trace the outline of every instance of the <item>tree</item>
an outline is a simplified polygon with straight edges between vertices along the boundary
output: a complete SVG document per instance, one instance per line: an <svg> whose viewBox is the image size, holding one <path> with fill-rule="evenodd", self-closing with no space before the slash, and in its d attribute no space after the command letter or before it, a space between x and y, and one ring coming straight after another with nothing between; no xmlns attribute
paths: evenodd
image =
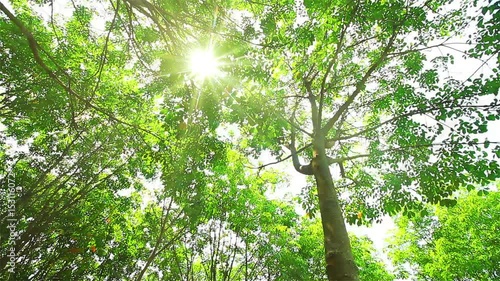
<svg viewBox="0 0 500 281"><path fill-rule="evenodd" d="M479 8L477 1L456 1L451 5L445 1L277 1L262 3L240 1L240 36L256 45L238 65L242 70L229 73L242 76L243 87L233 91L234 104L230 121L239 123L245 139L245 146L253 148L252 153L257 154L265 149L272 151L280 162L291 158L298 173L314 177L318 203L323 225L326 265L329 280L359 280L344 221L361 224L378 219L381 214L394 214L400 212L411 215L423 210L426 202L450 205L455 203L451 193L461 186L472 189L475 182L484 184L499 177L499 143L476 136L488 131L488 122L498 120L498 54L498 40L490 36L498 27L498 4L491 3ZM481 60L479 68L470 72L470 77L461 80L445 74L455 58L445 50L457 50L458 45L466 48L458 55ZM476 25L478 30L466 41L455 42L468 27ZM493 70L489 76L475 74L487 63ZM289 156L283 155L285 146L290 150ZM425 52L437 49L437 55Z"/></svg>
<svg viewBox="0 0 500 281"><path fill-rule="evenodd" d="M160 255L160 262L156 265L163 273L163 278L170 280L259 280L265 278L275 280L282 271L275 269L280 267L276 256L286 251L291 238L290 234L296 230L297 215L291 205L284 202L269 200L264 196L265 186L275 184L280 179L274 173L266 172L258 176L254 174L246 174L244 165L247 161L244 156L234 151L229 151L227 155L230 165L226 165L224 161L220 161L222 165L212 170L213 174L206 176L211 183L199 191L202 193L199 204L202 214L199 224L174 245L173 249Z"/></svg>
<svg viewBox="0 0 500 281"><path fill-rule="evenodd" d="M413 273L415 280L494 280L500 278L500 252L497 246L499 242L500 218L500 208L498 204L500 197L498 190L487 194L483 191L481 195L471 193L462 195L455 206L447 208L442 206L428 207L429 214L424 216L418 216L411 219L403 216L396 220L398 229L393 238L390 254L393 260L403 275L407 275Z"/></svg>
<svg viewBox="0 0 500 281"><path fill-rule="evenodd" d="M1 237L12 237L1 241L0 274L2 280L35 280L48 279L81 280L89 278L123 280L124 276L140 280L150 269L158 256L189 230L196 227L202 214L198 208L199 192L206 183L202 176L216 164L223 167L218 159L225 154L224 146L211 132L201 133L209 118L201 118L187 129L178 129L182 114L191 110L190 100L186 98L186 88L172 87L169 93L183 97L178 103L162 103L162 111L158 110L157 96L167 90L151 82L145 86L143 71L157 57L143 55L134 47L138 44L147 51L158 34L153 28L138 27L145 20L134 14L136 1L117 1L104 5L113 16L105 19L104 33L94 32L96 13L95 0L73 5L68 14L54 14L48 19L38 13L37 8L54 8L53 1L11 1L11 8L0 2L0 34L0 89L1 155L2 187L16 186L15 191L1 190ZM144 183L160 177L166 189L150 198L154 203L143 202L147 191ZM184 38L171 36L168 45L174 40L180 44ZM125 190L132 190L132 196L118 195ZM186 2L179 12L193 7ZM14 218L16 227L8 228ZM193 153L189 158L184 151Z"/></svg>
<svg viewBox="0 0 500 281"><path fill-rule="evenodd" d="M229 147L241 149L247 156L258 156L264 149L272 152L280 162L291 158L295 170L314 178L315 191L307 189L304 204L314 216L318 204L321 216L328 278L332 280L357 280L358 274L344 222L369 223L385 213L415 215L427 202L454 205L452 194L460 185L472 190L474 182L484 184L499 177L498 143L478 136L488 130L488 122L499 119L498 108L498 59L498 4L464 3L444 1L305 1L279 0L264 4L250 1L156 1L138 0L68 2L72 15L53 15L54 1L15 1L9 7L1 2L0 80L2 133L1 170L17 174L25 186L17 203L20 238L16 247L21 279L35 274L35 261L45 268L40 278L76 276L83 278L92 272L119 279L118 275L158 278L157 266L176 238L189 228L190 234L208 218L211 172L224 171L232 164L226 156ZM226 76L210 81L194 81L185 64L192 45L214 48ZM454 50L465 45L464 55L491 66L492 74L480 76L474 70L468 79L459 80L441 75L453 61L453 55L429 55L425 50ZM126 232L128 238L150 229L144 239L123 239L118 248L113 244L123 233L108 235L109 223L93 225L93 220L108 212L124 214L116 227ZM149 211L138 211L145 189L141 179L158 179L164 186L154 194ZM223 124L237 125L242 137L238 142L222 142L216 131ZM94 239L57 235L60 227L79 234L98 231L103 246L93 245ZM113 255L99 252L101 247L119 252L121 273L110 272ZM65 248L80 243L90 246L84 257L80 246L69 248L79 258L60 261ZM462 45L450 39L477 24L477 31ZM7 146L10 140L28 146L29 152L15 151ZM116 192L132 187L138 191L128 199L117 197ZM291 268L272 268L274 276L292 276ZM167 223L179 216L178 226ZM7 262L4 255L0 260L2 270ZM17 278L2 271L2 278ZM105 32L95 31L100 23ZM47 248L41 258L35 254ZM51 13L37 14L43 8ZM10 214L3 209L2 219ZM283 156L286 146L291 154ZM3 242L1 251L9 250ZM317 202L306 201L317 197Z"/></svg>
<svg viewBox="0 0 500 281"><path fill-rule="evenodd" d="M308 278L303 278L300 280L322 280L326 278L324 267L324 247L317 242L322 240L323 235L321 221L317 219L310 220L304 218L302 221L298 231L299 235L296 242L300 249L299 254L301 259L306 262L305 271ZM362 236L360 237L350 234L351 245L356 263L359 268L360 280L382 280L389 281L394 280L394 276L388 272L385 266L376 254L372 241L367 237Z"/></svg>
<svg viewBox="0 0 500 281"><path fill-rule="evenodd" d="M130 230L126 219L117 218L118 214L128 214L139 203L131 198L117 196L115 192L133 185L132 175L151 169L151 165L142 160L143 153L129 154L131 150L140 150L146 146L133 126L122 126L127 122L139 124L151 116L143 115L130 118L125 122L117 115L132 116L134 112L150 108L152 103L139 101L136 82L125 82L123 78L132 72L124 67L124 53L111 50L120 46L120 42L107 42L109 49L105 56L109 69L101 69L99 57L103 56L98 43L89 35L91 11L79 6L63 26L49 28L21 1L16 1L15 15L1 3L2 17L0 21L2 50L0 55L2 62L0 69L2 95L0 117L5 127L2 137L2 186L13 184L19 187L13 194L13 208L9 209L2 203L1 218L2 237L15 237L10 243L2 238L0 263L2 280L50 279L58 276L64 279L82 277L92 272L113 276L109 261L114 259L108 253L112 248L116 255L115 262L127 272L131 267L131 255L136 245L127 246L116 240L120 233L113 228ZM120 93L128 93L128 100L117 104ZM15 220L15 227L7 229L9 217ZM1 197L3 202L9 198L9 194L4 192ZM11 148L5 140L10 138L15 143ZM9 250L16 254L11 259L5 252ZM25 151L15 148L23 145L29 148ZM96 257L101 258L102 263L96 262Z"/></svg>

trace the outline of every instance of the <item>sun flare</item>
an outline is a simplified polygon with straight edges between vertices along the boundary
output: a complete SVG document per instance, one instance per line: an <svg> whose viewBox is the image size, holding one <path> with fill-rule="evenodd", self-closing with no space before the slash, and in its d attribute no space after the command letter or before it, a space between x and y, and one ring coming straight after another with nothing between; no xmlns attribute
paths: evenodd
<svg viewBox="0 0 500 281"><path fill-rule="evenodd" d="M189 67L192 74L199 79L204 80L205 78L217 76L220 72L219 67L219 63L217 59L213 54L212 50L196 50L191 54Z"/></svg>

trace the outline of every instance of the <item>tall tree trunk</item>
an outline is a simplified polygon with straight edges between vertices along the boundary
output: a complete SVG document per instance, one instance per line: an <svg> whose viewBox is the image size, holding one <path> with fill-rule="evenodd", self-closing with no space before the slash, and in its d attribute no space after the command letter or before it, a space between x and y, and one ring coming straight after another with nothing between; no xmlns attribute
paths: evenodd
<svg viewBox="0 0 500 281"><path fill-rule="evenodd" d="M324 236L325 255L328 280L333 281L359 281L358 270L353 257L351 247L337 193L334 187L331 173L330 173L328 161L326 154L324 137L316 135L314 142L314 153L312 163L312 169L317 184L318 196Z"/></svg>

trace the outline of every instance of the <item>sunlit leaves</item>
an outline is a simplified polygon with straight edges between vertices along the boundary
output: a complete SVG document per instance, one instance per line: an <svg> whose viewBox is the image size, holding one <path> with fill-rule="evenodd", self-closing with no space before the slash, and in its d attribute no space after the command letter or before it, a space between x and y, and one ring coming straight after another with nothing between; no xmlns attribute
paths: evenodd
<svg viewBox="0 0 500 281"><path fill-rule="evenodd" d="M288 156L292 126L297 132L296 144L308 147L321 132L312 128L314 122L323 127L329 118L350 105L325 135L333 144L327 155L346 159L331 166L346 221L355 224L368 224L384 215L401 213L415 218L426 213L423 202L457 209L456 191L461 187L473 190L476 183L486 184L499 177L499 146L494 139L483 137L495 129L493 122L498 120L498 66L497 62L498 4L481 7L477 17L467 9L475 2L449 7L447 1L281 1L262 3L243 1L117 1L105 2L79 1L62 17L31 12L32 1L14 1L15 15L33 35L42 63L35 61L25 33L4 16L0 21L0 92L0 121L6 127L0 137L2 170L13 170L23 184L19 229L20 273L17 279L45 280L55 277L83 279L92 274L119 280L145 272L145 279L202 280L204 272L210 272L208 250L225 243L211 263L219 272L209 276L228 279L232 254L236 272L246 266L259 270L273 280L317 280L323 277L320 226L301 223L291 204L265 198L266 191L274 191L283 178L271 170L249 170L247 156L258 158L264 151L281 160ZM491 69L462 80L451 76L456 55L428 53L435 48L456 48L449 36L462 35L464 27L478 20L477 31L470 36L471 49L461 52L484 61ZM205 83L197 83L189 69L189 51L207 42L213 42L217 60L190 69L204 77ZM312 218L317 212L317 193L312 183L303 189L299 202ZM363 279L383 281L386 277L379 262L360 262L360 268L380 273ZM366 249L359 256L369 260L370 242L353 239L353 245ZM209 77L207 69L219 66L225 77ZM311 148L301 150L300 158L307 163L314 155ZM320 107L321 117L312 115L311 99ZM234 128L238 137L221 133L225 126ZM15 151L18 145L27 145L25 151ZM36 1L50 8L49 1Z"/></svg>
<svg viewBox="0 0 500 281"><path fill-rule="evenodd" d="M429 215L418 216L412 219L398 218L398 224L399 228L392 240L391 255L396 263L399 272L404 275L410 268L418 278L446 280L457 280L461 279L478 280L495 279L498 275L498 264L500 256L496 246L498 234L498 216L500 215L498 207L498 192L483 191L477 195L472 194L461 196L458 201L449 201L453 205L443 204L449 208L439 207Z"/></svg>

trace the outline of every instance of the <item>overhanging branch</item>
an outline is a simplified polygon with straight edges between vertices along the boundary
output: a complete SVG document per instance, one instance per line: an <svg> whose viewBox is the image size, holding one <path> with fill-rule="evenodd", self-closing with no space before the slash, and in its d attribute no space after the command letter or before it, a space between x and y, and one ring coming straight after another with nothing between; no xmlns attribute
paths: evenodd
<svg viewBox="0 0 500 281"><path fill-rule="evenodd" d="M354 91L340 107L333 117L329 119L326 125L322 129L324 134L326 135L339 119L342 115L349 107L355 99L364 88L368 79L372 74L386 59L389 52L393 45L398 33L398 29L399 28L395 27L394 31L382 53L378 60L372 64L361 80L358 82Z"/></svg>
<svg viewBox="0 0 500 281"><path fill-rule="evenodd" d="M497 106L500 106L500 104L488 105L454 105L446 106L432 107L424 109L419 109L415 110L396 116L378 124L372 126L368 125L369 127L352 134L345 136L337 136L333 138L326 140L327 143L332 143L336 141L352 139L353 138L358 137L367 133L375 130L383 126L398 120L399 119L416 115L421 114L426 114L426 113L438 110L454 108L489 108Z"/></svg>
<svg viewBox="0 0 500 281"><path fill-rule="evenodd" d="M276 161L271 162L261 165L257 167L250 167L253 169L258 169L260 170L266 167L281 163L293 157L293 153L291 153L291 154L287 156ZM297 150L295 154L298 154L304 151L313 145L312 144L312 143L309 144Z"/></svg>
<svg viewBox="0 0 500 281"><path fill-rule="evenodd" d="M355 4L347 23L344 25L341 33L337 43L335 53L332 60L328 64L326 71L322 78L320 89L320 97L319 101L318 118L320 123L322 119L322 113L324 100L326 89L326 82L329 75L333 68L335 71L335 77L336 75L336 70L338 63L338 59L343 43L344 45L344 40L347 30L351 24L353 19L358 11L359 5Z"/></svg>
<svg viewBox="0 0 500 281"><path fill-rule="evenodd" d="M307 93L308 99L310 103L311 107L311 118L313 125L313 131L314 133L318 132L321 128L321 120L319 119L318 110L318 106L316 102L316 98L313 93L312 91L311 84L312 82L304 77L303 79L303 83Z"/></svg>
<svg viewBox="0 0 500 281"><path fill-rule="evenodd" d="M381 153L395 152L402 151L407 151L413 149L423 148L436 146L459 145L457 144L466 145L484 145L486 142L479 142L475 143L469 142L451 142L449 143L439 143L423 144L419 144L408 146L390 148L383 150L378 151ZM340 157L336 158L328 157L328 163L329 165L337 163L339 164L351 160L355 160L361 158L365 158L371 156L370 152L369 153L361 154L350 156ZM500 144L500 142L488 142L488 144Z"/></svg>
<svg viewBox="0 0 500 281"><path fill-rule="evenodd" d="M63 82L45 63L41 57L39 53L39 49L42 50L33 35L19 19L15 15L10 12L4 4L0 2L0 9L9 19L12 22L18 27L27 40L36 62L47 74L51 78L58 84L66 91L76 98L82 102L88 107L106 116L111 120L116 122L133 128L147 133L161 140L161 137L152 132L148 130L120 119L116 117L112 114L97 106L91 103L77 93L70 87Z"/></svg>
<svg viewBox="0 0 500 281"><path fill-rule="evenodd" d="M292 127L291 142L290 146L292 161L293 161L293 165L296 171L302 174L307 175L313 175L313 170L310 162L308 165L302 165L299 160L298 156L298 152L296 151L295 144L295 131Z"/></svg>

